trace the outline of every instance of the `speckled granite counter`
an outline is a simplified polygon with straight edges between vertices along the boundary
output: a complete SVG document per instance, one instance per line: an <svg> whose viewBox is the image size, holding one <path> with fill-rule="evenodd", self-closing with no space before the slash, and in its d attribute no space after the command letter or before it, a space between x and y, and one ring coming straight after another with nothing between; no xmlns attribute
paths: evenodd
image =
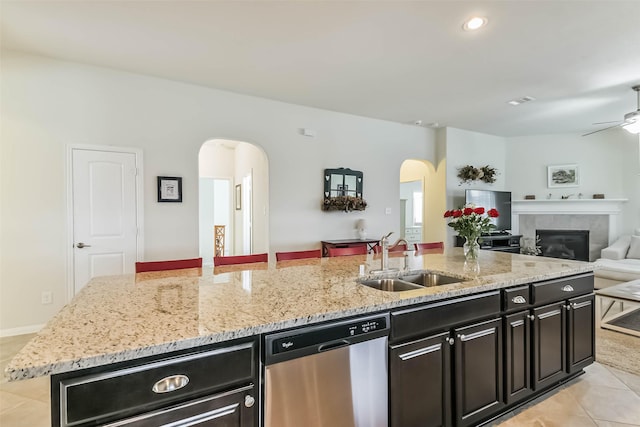
<svg viewBox="0 0 640 427"><path fill-rule="evenodd" d="M478 269L465 265L460 247L441 254L409 255L408 271L431 270L461 277L462 282L443 286L393 293L376 290L357 283L359 266L364 264L367 272L380 267L379 255L356 256L290 261L265 264L181 270L95 278L67 305L42 330L7 366L5 374L10 380L26 379L108 364L327 320L425 302L592 271L591 263L481 251ZM405 258L391 256L390 267L403 268Z"/></svg>

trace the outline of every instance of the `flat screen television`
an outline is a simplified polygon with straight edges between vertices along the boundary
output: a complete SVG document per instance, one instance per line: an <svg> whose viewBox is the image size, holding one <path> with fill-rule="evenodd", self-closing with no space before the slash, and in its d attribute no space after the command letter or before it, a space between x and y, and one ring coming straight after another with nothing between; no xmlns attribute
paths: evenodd
<svg viewBox="0 0 640 427"><path fill-rule="evenodd" d="M506 191L502 191L467 189L465 192L465 204L472 203L480 207L484 207L487 209L496 208L499 213L499 217L491 219L491 221L496 227L492 232L504 233L505 232L510 232L511 228L511 192Z"/></svg>

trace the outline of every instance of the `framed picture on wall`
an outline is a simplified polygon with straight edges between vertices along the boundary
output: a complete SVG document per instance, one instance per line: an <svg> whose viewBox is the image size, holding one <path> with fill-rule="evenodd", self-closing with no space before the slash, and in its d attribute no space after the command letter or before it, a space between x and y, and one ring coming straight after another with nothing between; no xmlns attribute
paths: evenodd
<svg viewBox="0 0 640 427"><path fill-rule="evenodd" d="M241 199L242 195L241 184L237 184L235 187L235 209L237 210L241 210L242 206L242 201Z"/></svg>
<svg viewBox="0 0 640 427"><path fill-rule="evenodd" d="M182 202L182 177L175 177L157 176L157 202Z"/></svg>
<svg viewBox="0 0 640 427"><path fill-rule="evenodd" d="M551 165L547 167L548 177L548 188L567 187L579 187L579 173L578 166L574 164L569 164L567 165Z"/></svg>

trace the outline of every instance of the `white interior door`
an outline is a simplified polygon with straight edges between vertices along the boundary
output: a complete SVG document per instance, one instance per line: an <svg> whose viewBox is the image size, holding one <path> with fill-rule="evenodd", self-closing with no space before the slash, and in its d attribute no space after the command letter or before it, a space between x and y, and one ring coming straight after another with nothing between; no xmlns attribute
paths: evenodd
<svg viewBox="0 0 640 427"><path fill-rule="evenodd" d="M72 149L73 239L74 293L78 292L91 278L98 276L134 273L137 250L136 177L136 154L128 152L104 151L84 149Z"/></svg>

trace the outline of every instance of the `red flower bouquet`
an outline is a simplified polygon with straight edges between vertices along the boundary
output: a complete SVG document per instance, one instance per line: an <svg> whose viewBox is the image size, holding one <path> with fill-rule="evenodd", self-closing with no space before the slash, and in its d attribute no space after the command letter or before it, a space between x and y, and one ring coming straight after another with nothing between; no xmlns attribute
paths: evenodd
<svg viewBox="0 0 640 427"><path fill-rule="evenodd" d="M444 213L444 217L449 219L448 226L452 227L460 236L466 238L465 247L465 256L469 259L477 259L479 247L477 240L482 234L490 231L495 228L495 224L491 223L491 218L495 218L499 216L499 212L494 208L485 211L485 207L477 207L473 204L469 204L460 209L449 210Z"/></svg>

